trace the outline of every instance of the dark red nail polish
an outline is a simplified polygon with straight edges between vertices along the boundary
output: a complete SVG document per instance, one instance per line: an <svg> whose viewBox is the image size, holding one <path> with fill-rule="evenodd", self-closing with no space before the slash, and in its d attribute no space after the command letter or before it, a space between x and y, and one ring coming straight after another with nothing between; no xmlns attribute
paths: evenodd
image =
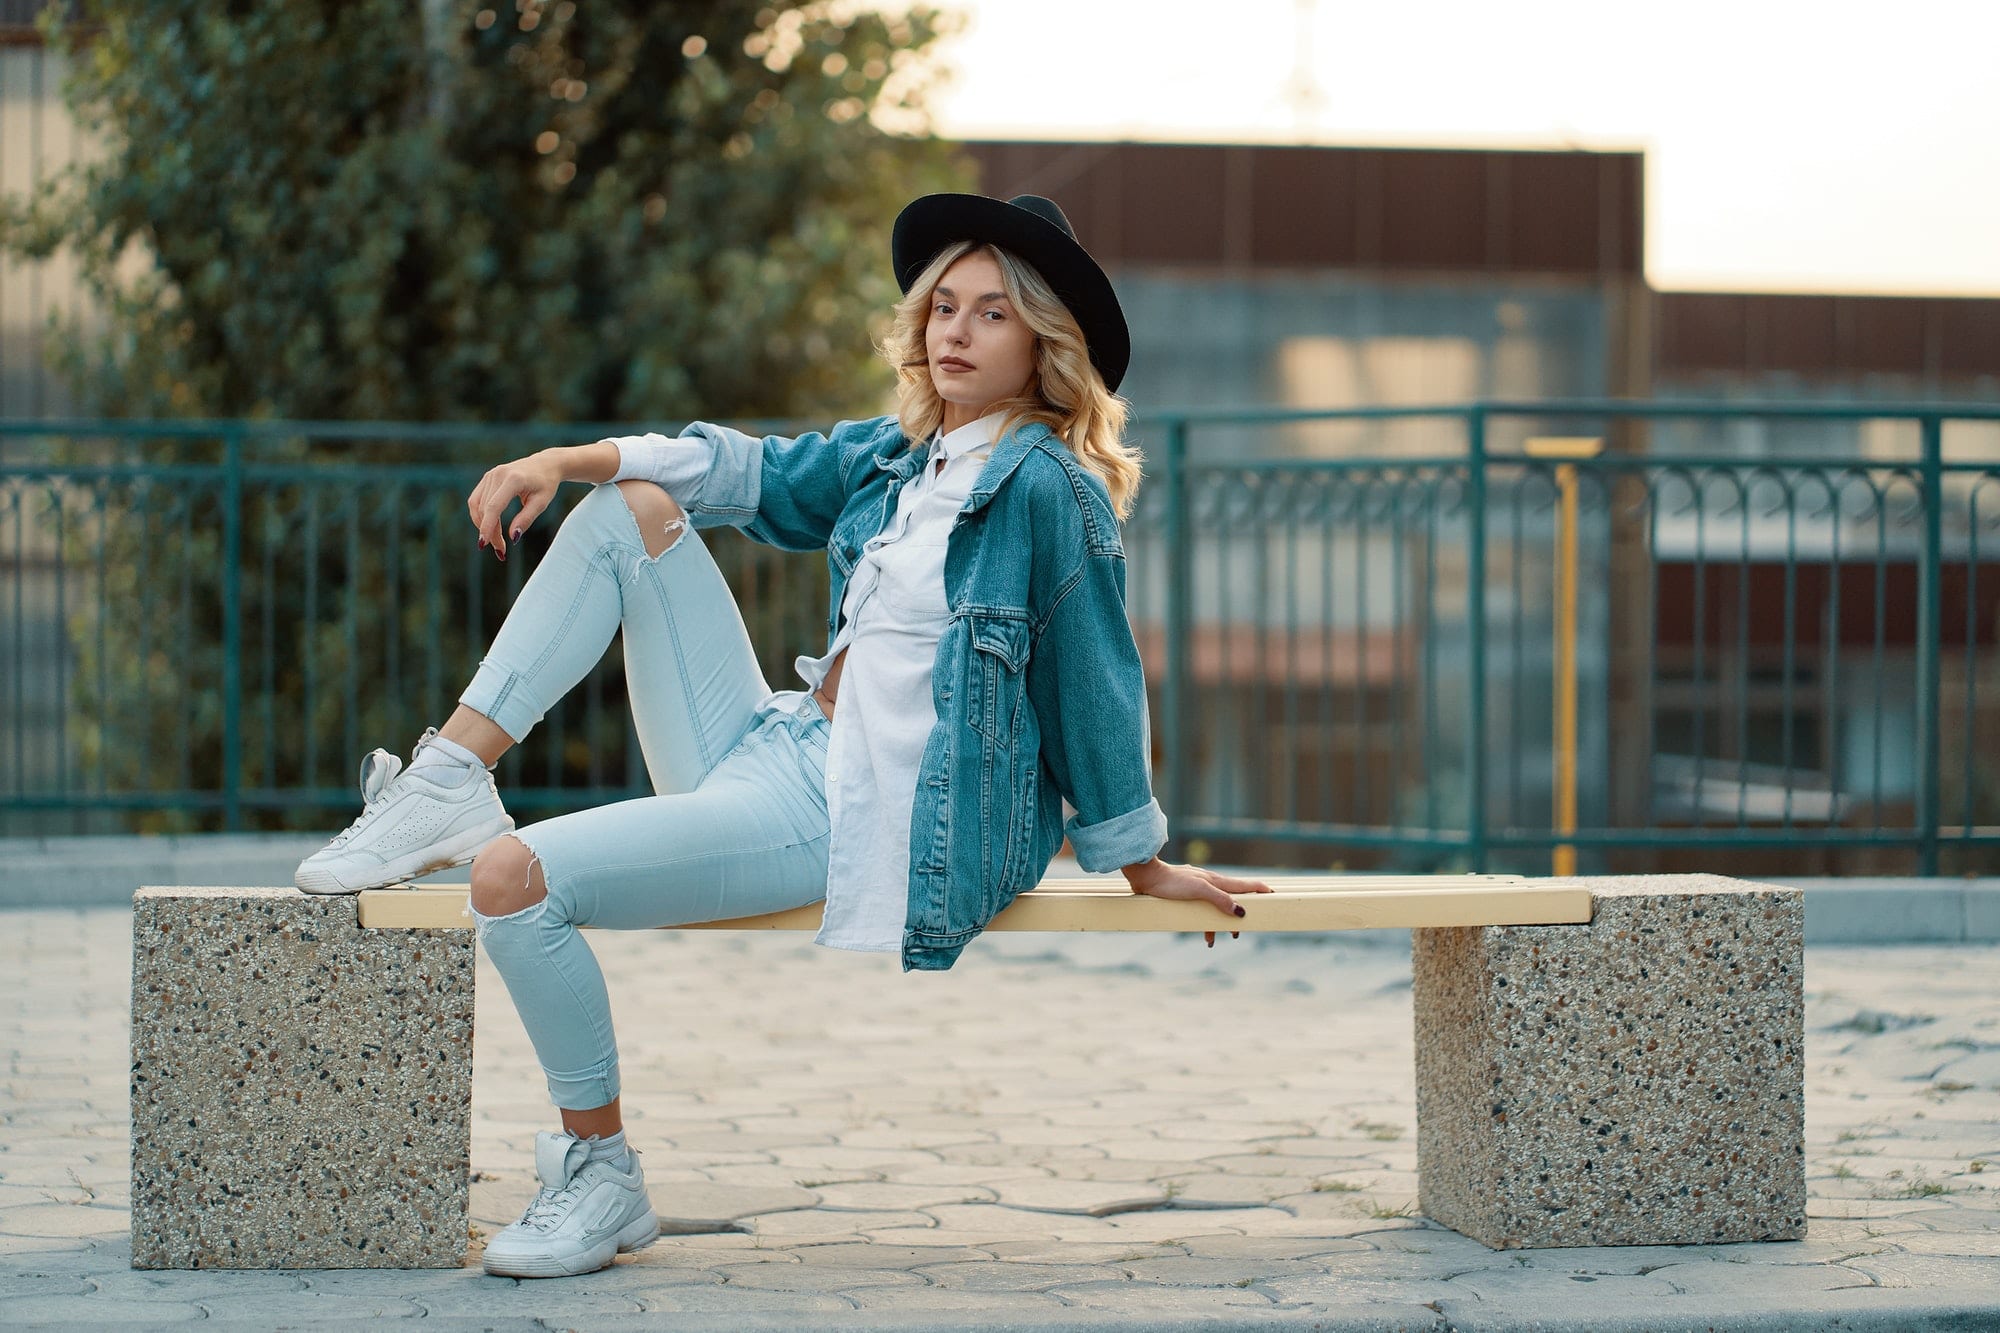
<svg viewBox="0 0 2000 1333"><path fill-rule="evenodd" d="M485 538L482 535L478 540L477 544L479 549L484 549L488 544Z"/></svg>
<svg viewBox="0 0 2000 1333"><path fill-rule="evenodd" d="M1239 904L1234 907L1234 915L1238 917L1244 917L1246 914L1246 909Z"/></svg>
<svg viewBox="0 0 2000 1333"><path fill-rule="evenodd" d="M518 541L521 534L521 529L516 528L510 532L509 537L510 541Z"/></svg>

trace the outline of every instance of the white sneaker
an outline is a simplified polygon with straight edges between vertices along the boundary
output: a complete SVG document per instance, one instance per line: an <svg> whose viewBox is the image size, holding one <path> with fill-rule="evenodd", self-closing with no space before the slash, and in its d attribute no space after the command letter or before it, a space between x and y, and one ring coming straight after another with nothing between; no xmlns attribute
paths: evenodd
<svg viewBox="0 0 2000 1333"><path fill-rule="evenodd" d="M361 761L360 785L365 807L360 817L326 846L302 862L295 873L295 886L311 894L347 894L395 883L437 870L467 864L493 839L514 830L513 820L505 813L490 773L450 763L405 773L401 759L378 748ZM432 728L421 737L412 758L437 734Z"/></svg>
<svg viewBox="0 0 2000 1333"><path fill-rule="evenodd" d="M628 1170L621 1170L607 1161L589 1161L591 1143L566 1133L542 1131L536 1138L536 1164L543 1188L518 1221L496 1234L486 1247L483 1263L488 1274L516 1277L557 1277L593 1272L609 1266L618 1254L646 1248L659 1238L659 1222L647 1196L637 1154L627 1149Z"/></svg>

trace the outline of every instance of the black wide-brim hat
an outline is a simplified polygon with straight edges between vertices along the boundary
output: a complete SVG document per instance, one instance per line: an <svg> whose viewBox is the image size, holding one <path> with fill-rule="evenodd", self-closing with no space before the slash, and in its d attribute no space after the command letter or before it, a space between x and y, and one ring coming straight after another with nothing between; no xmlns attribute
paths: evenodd
<svg viewBox="0 0 2000 1333"><path fill-rule="evenodd" d="M1130 363L1130 338L1127 323L1108 276L1077 241L1070 225L1055 202L1039 196L1021 195L1005 201L977 195L948 193L924 196L910 203L895 220L892 239L892 258L899 287L906 293L926 266L946 247L962 240L996 245L1025 261L1042 276L1080 325L1091 358L1109 390L1116 390Z"/></svg>

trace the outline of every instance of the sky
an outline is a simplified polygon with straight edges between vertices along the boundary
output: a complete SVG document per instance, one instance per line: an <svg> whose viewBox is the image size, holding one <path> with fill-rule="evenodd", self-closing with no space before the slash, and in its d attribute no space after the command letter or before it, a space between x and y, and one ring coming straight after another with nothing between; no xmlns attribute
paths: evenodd
<svg viewBox="0 0 2000 1333"><path fill-rule="evenodd" d="M1647 157L1647 273L1655 288L2000 296L2000 0L1817 0L1674 0L1512 0L1370 0L1152 0L943 0L964 23L938 50L954 76L930 101L938 130L956 137L1645 150Z"/></svg>

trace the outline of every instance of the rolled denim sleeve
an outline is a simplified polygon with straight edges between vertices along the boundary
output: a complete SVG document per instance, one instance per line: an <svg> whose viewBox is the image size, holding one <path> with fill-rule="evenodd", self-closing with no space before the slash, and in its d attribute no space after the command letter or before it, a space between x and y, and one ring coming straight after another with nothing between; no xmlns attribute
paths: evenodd
<svg viewBox="0 0 2000 1333"><path fill-rule="evenodd" d="M1125 562L1121 553L1090 553L1077 578L1048 619L1028 664L1028 691L1040 724L1043 759L1058 791L1076 812L1064 826L1082 869L1103 873L1151 859L1167 841L1167 820L1150 787L1150 735L1143 670L1125 610Z"/></svg>
<svg viewBox="0 0 2000 1333"><path fill-rule="evenodd" d="M1095 825L1082 825L1080 813L1067 820L1064 831L1070 839L1080 867L1089 873L1105 873L1148 861L1157 854L1167 841L1168 827L1166 816L1156 800L1149 798L1146 805Z"/></svg>

